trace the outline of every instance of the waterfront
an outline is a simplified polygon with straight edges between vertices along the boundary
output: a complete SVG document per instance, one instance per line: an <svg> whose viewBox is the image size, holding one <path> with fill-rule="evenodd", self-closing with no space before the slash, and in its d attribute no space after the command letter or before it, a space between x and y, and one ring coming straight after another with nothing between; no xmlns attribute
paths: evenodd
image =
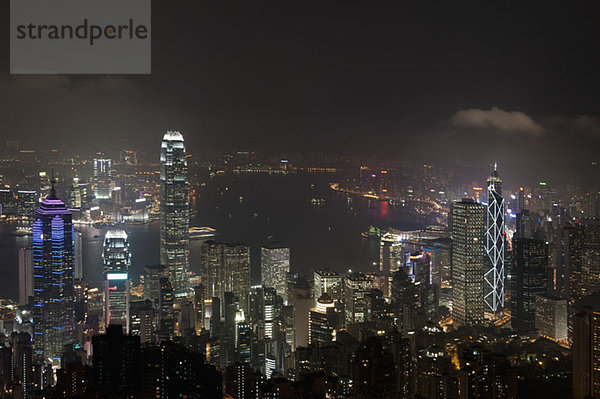
<svg viewBox="0 0 600 399"><path fill-rule="evenodd" d="M316 268L329 267L342 271L348 269L365 271L373 269L373 262L377 262L379 254L378 242L360 237L370 224L385 227L391 226L400 229L412 229L424 227L426 220L417 220L403 208L392 207L386 202L371 201L357 196L348 201L347 195L331 190L328 185L339 177L331 174L293 175L243 175L229 174L209 179L205 185L197 188L191 206L196 211L191 220L191 226L210 226L217 229L217 240L246 242L252 246L252 277L255 282L260 275L259 246L269 240L281 241L292 246L291 265L293 272L309 273ZM132 278L137 281L145 265L159 263L159 227L157 221L143 225L124 225L124 229L129 235L133 257L131 269ZM4 223L0 228L0 247L6 256L0 266L0 296L14 298L18 297L18 285L14 284L18 279L17 249L29 245L31 237L19 237L9 234L10 225ZM102 277L102 241L108 227L76 226L83 235L83 267L85 280L92 285L99 285ZM200 241L192 240L190 257L191 268L196 274L200 272ZM320 204L313 204L312 199L319 200Z"/></svg>

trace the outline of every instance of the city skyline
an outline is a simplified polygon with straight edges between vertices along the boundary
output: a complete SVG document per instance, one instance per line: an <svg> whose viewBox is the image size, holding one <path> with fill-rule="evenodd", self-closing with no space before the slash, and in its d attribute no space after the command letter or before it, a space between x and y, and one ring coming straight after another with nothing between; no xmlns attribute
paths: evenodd
<svg viewBox="0 0 600 399"><path fill-rule="evenodd" d="M335 2L211 4L191 1L176 3L78 1L62 9L18 0L0 0L10 40L0 41L0 54L10 55L8 69L0 70L0 317L0 398L381 399L506 399L533 398L600 399L600 136L600 55L595 49L600 5L593 3L393 3L359 4ZM71 22L83 16L83 23L72 29Z"/></svg>

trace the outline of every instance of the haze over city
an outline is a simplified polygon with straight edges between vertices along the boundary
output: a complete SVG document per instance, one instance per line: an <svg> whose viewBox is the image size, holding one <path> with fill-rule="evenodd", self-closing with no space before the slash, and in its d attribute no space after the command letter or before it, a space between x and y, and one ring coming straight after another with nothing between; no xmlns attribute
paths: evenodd
<svg viewBox="0 0 600 399"><path fill-rule="evenodd" d="M600 5L592 2L501 3L337 2L152 2L148 0L38 3L34 0L0 0L0 185L0 398L275 398L600 398L600 122L600 54L596 49ZM149 34L125 39L111 35L135 24ZM64 32L98 32L93 45L85 35L64 36ZM40 37L15 35L28 27ZM41 36L55 27L64 37Z"/></svg>

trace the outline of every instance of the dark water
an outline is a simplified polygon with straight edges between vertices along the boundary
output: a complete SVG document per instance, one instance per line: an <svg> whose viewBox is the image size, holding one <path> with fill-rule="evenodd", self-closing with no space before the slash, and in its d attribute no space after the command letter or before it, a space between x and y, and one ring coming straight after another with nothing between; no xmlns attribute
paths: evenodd
<svg viewBox="0 0 600 399"><path fill-rule="evenodd" d="M210 226L216 228L219 234L217 240L246 242L252 246L252 278L257 279L260 273L259 246L269 240L281 241L291 245L291 268L293 272L309 273L316 268L329 267L342 271L348 269L364 271L371 270L379 255L379 247L377 242L362 238L360 234L372 224L383 227L392 226L401 229L412 229L422 227L426 221L417 220L401 208L393 208L386 202L370 202L365 199L353 197L349 202L347 196L328 189L328 182L337 180L337 176L325 175L252 176L244 175L230 175L213 178L205 186L198 188L191 206L198 211L191 221L191 226ZM0 298L18 298L18 274L17 249L29 245L31 238L8 235L9 225L0 225L0 256ZM158 222L145 225L123 226L130 239L132 254L132 278L137 279L144 266L150 264L157 264L159 260L159 235ZM84 277L91 285L99 285L102 272L101 254L103 237L106 230L87 226L78 228L83 234L83 261ZM200 272L200 241L191 241L191 269ZM311 205L311 198L326 199L323 205Z"/></svg>

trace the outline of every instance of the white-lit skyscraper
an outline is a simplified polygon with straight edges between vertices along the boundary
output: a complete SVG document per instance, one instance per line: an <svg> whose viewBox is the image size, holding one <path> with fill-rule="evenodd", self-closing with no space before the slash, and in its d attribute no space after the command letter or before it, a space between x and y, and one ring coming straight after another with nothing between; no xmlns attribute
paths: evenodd
<svg viewBox="0 0 600 399"><path fill-rule="evenodd" d="M502 196L502 183L495 166L493 171L487 182L487 188L488 200L486 216L486 240L485 244L486 254L486 258L484 278L484 301L488 309L494 312L501 310L504 306L504 285L505 279L504 256L505 236L504 213L504 200Z"/></svg>
<svg viewBox="0 0 600 399"><path fill-rule="evenodd" d="M276 289L277 294L287 301L287 275L290 270L290 247L280 244L269 244L261 247L261 268L262 284L266 287L272 287Z"/></svg>
<svg viewBox="0 0 600 399"><path fill-rule="evenodd" d="M160 263L168 268L175 296L181 296L186 294L188 289L187 271L189 263L189 186L187 176L187 169L186 150L183 137L179 132L167 131L163 138L161 146L160 195Z"/></svg>
<svg viewBox="0 0 600 399"><path fill-rule="evenodd" d="M94 161L94 195L96 199L111 199L112 184L111 159L97 158Z"/></svg>
<svg viewBox="0 0 600 399"><path fill-rule="evenodd" d="M111 324L116 324L121 325L126 333L129 333L129 311L130 291L128 274L131 263L131 256L129 248L128 236L124 230L108 230L105 236L103 248L104 280L104 324L106 329Z"/></svg>

